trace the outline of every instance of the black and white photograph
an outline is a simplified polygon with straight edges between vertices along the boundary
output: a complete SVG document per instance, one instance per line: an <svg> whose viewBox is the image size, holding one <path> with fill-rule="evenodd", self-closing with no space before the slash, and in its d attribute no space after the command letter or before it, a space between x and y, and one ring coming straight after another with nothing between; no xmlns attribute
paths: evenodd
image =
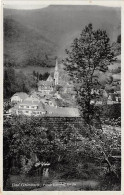
<svg viewBox="0 0 124 195"><path fill-rule="evenodd" d="M121 7L110 5L89 5L66 4L59 4L54 3L48 4L37 3L33 4L25 3L11 3L11 1L7 1L3 6L3 191L121 191L121 120Z"/></svg>

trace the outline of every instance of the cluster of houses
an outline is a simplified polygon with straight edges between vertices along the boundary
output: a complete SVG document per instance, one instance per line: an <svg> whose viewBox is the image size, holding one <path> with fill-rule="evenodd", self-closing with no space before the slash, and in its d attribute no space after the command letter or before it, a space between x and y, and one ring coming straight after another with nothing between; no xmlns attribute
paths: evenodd
<svg viewBox="0 0 124 195"><path fill-rule="evenodd" d="M15 105L11 108L8 111L9 114L18 115L36 116L46 116L71 117L79 117L79 113L77 108L69 107L59 107L56 102L55 99L48 99L33 97L33 95L28 96L26 93L20 92L21 93L17 93L12 96L11 100Z"/></svg>
<svg viewBox="0 0 124 195"><path fill-rule="evenodd" d="M79 113L77 108L71 107L60 107L62 106L58 105L57 100L61 101L65 101L64 100L58 92L58 91L55 90L56 86L61 84L59 80L59 72L58 63L56 59L56 63L55 70L53 76L51 74L46 81L42 80L38 82L38 90L36 91L34 91L29 95L23 92L19 92L14 94L11 98L11 102L15 105L7 111L9 112L7 113L12 114L18 115L37 116L52 116L75 117L79 117ZM62 88L64 88L63 93L67 93L71 91L72 91L72 84L66 83L66 85Z"/></svg>
<svg viewBox="0 0 124 195"><path fill-rule="evenodd" d="M91 104L99 105L108 104L106 105L120 104L121 102L121 95L120 91L117 91L112 93L108 93L104 90L102 90L102 94L101 98L97 99L93 99L91 100ZM95 92L97 93L98 94L99 94L99 90Z"/></svg>
<svg viewBox="0 0 124 195"><path fill-rule="evenodd" d="M13 102L14 106L8 110L8 113L11 114L33 116L45 116L43 115L52 116L75 117L79 117L79 113L78 109L73 106L63 107L65 106L58 105L58 101L56 100L59 100L59 102L63 102L67 103L67 99L65 100L62 96L69 94L71 95L72 99L75 99L75 94L73 88L73 84L68 82L64 82L64 81L60 79L61 77L59 70L58 63L56 59L56 64L54 74L49 75L49 77L44 81L45 80L40 80L37 85L37 91L34 91L29 95L23 92L19 92L14 94L11 98L11 102ZM121 102L121 98L120 91L108 94L105 90L102 90L102 94L107 100L107 104L114 104L119 103ZM92 99L94 100L91 100L91 104L101 105L103 104L103 100L102 99L96 100ZM62 87L62 93L59 93L56 89L57 85L58 86ZM99 89L98 91L95 91L95 93L99 93ZM94 90L91 92L94 93ZM70 98L69 101L71 102Z"/></svg>

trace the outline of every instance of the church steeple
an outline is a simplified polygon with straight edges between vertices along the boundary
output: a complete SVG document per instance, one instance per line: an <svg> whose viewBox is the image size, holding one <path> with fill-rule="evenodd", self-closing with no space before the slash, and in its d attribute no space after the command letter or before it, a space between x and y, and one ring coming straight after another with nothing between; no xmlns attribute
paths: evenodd
<svg viewBox="0 0 124 195"><path fill-rule="evenodd" d="M55 71L58 71L58 61L56 57L56 60Z"/></svg>
<svg viewBox="0 0 124 195"><path fill-rule="evenodd" d="M55 85L58 85L59 78L59 74L58 69L59 71L58 66L58 61L56 57L56 62L55 69L54 73Z"/></svg>

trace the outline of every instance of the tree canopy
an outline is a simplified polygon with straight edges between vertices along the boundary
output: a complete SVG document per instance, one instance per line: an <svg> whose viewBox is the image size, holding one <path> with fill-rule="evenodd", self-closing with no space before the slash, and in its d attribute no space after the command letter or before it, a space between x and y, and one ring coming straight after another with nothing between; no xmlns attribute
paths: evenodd
<svg viewBox="0 0 124 195"><path fill-rule="evenodd" d="M98 73L101 72L106 72L108 68L108 65L113 62L114 53L111 51L111 47L109 38L107 35L106 31L98 29L99 30L94 30L92 24L90 24L84 28L78 38L75 38L70 48L70 50L66 50L67 56L64 62L67 71L72 79L75 86L75 90L77 90L77 102L82 113L84 118L85 118L86 123L90 123L91 122L93 117L96 112L96 109L94 113L95 108L90 104L91 100L95 98L99 98L99 95L95 93L95 91L96 91L101 88L101 85L98 78L99 77ZM95 90L93 94L91 90Z"/></svg>

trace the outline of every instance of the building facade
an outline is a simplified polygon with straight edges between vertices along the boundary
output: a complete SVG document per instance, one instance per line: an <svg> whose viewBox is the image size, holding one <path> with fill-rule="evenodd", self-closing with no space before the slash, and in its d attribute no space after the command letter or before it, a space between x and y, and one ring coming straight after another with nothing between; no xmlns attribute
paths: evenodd
<svg viewBox="0 0 124 195"><path fill-rule="evenodd" d="M8 112L11 114L20 115L34 116L38 116L45 115L46 112L43 104L39 101L32 100L32 98L28 98L26 99L21 102L20 102L10 109L9 110Z"/></svg>

